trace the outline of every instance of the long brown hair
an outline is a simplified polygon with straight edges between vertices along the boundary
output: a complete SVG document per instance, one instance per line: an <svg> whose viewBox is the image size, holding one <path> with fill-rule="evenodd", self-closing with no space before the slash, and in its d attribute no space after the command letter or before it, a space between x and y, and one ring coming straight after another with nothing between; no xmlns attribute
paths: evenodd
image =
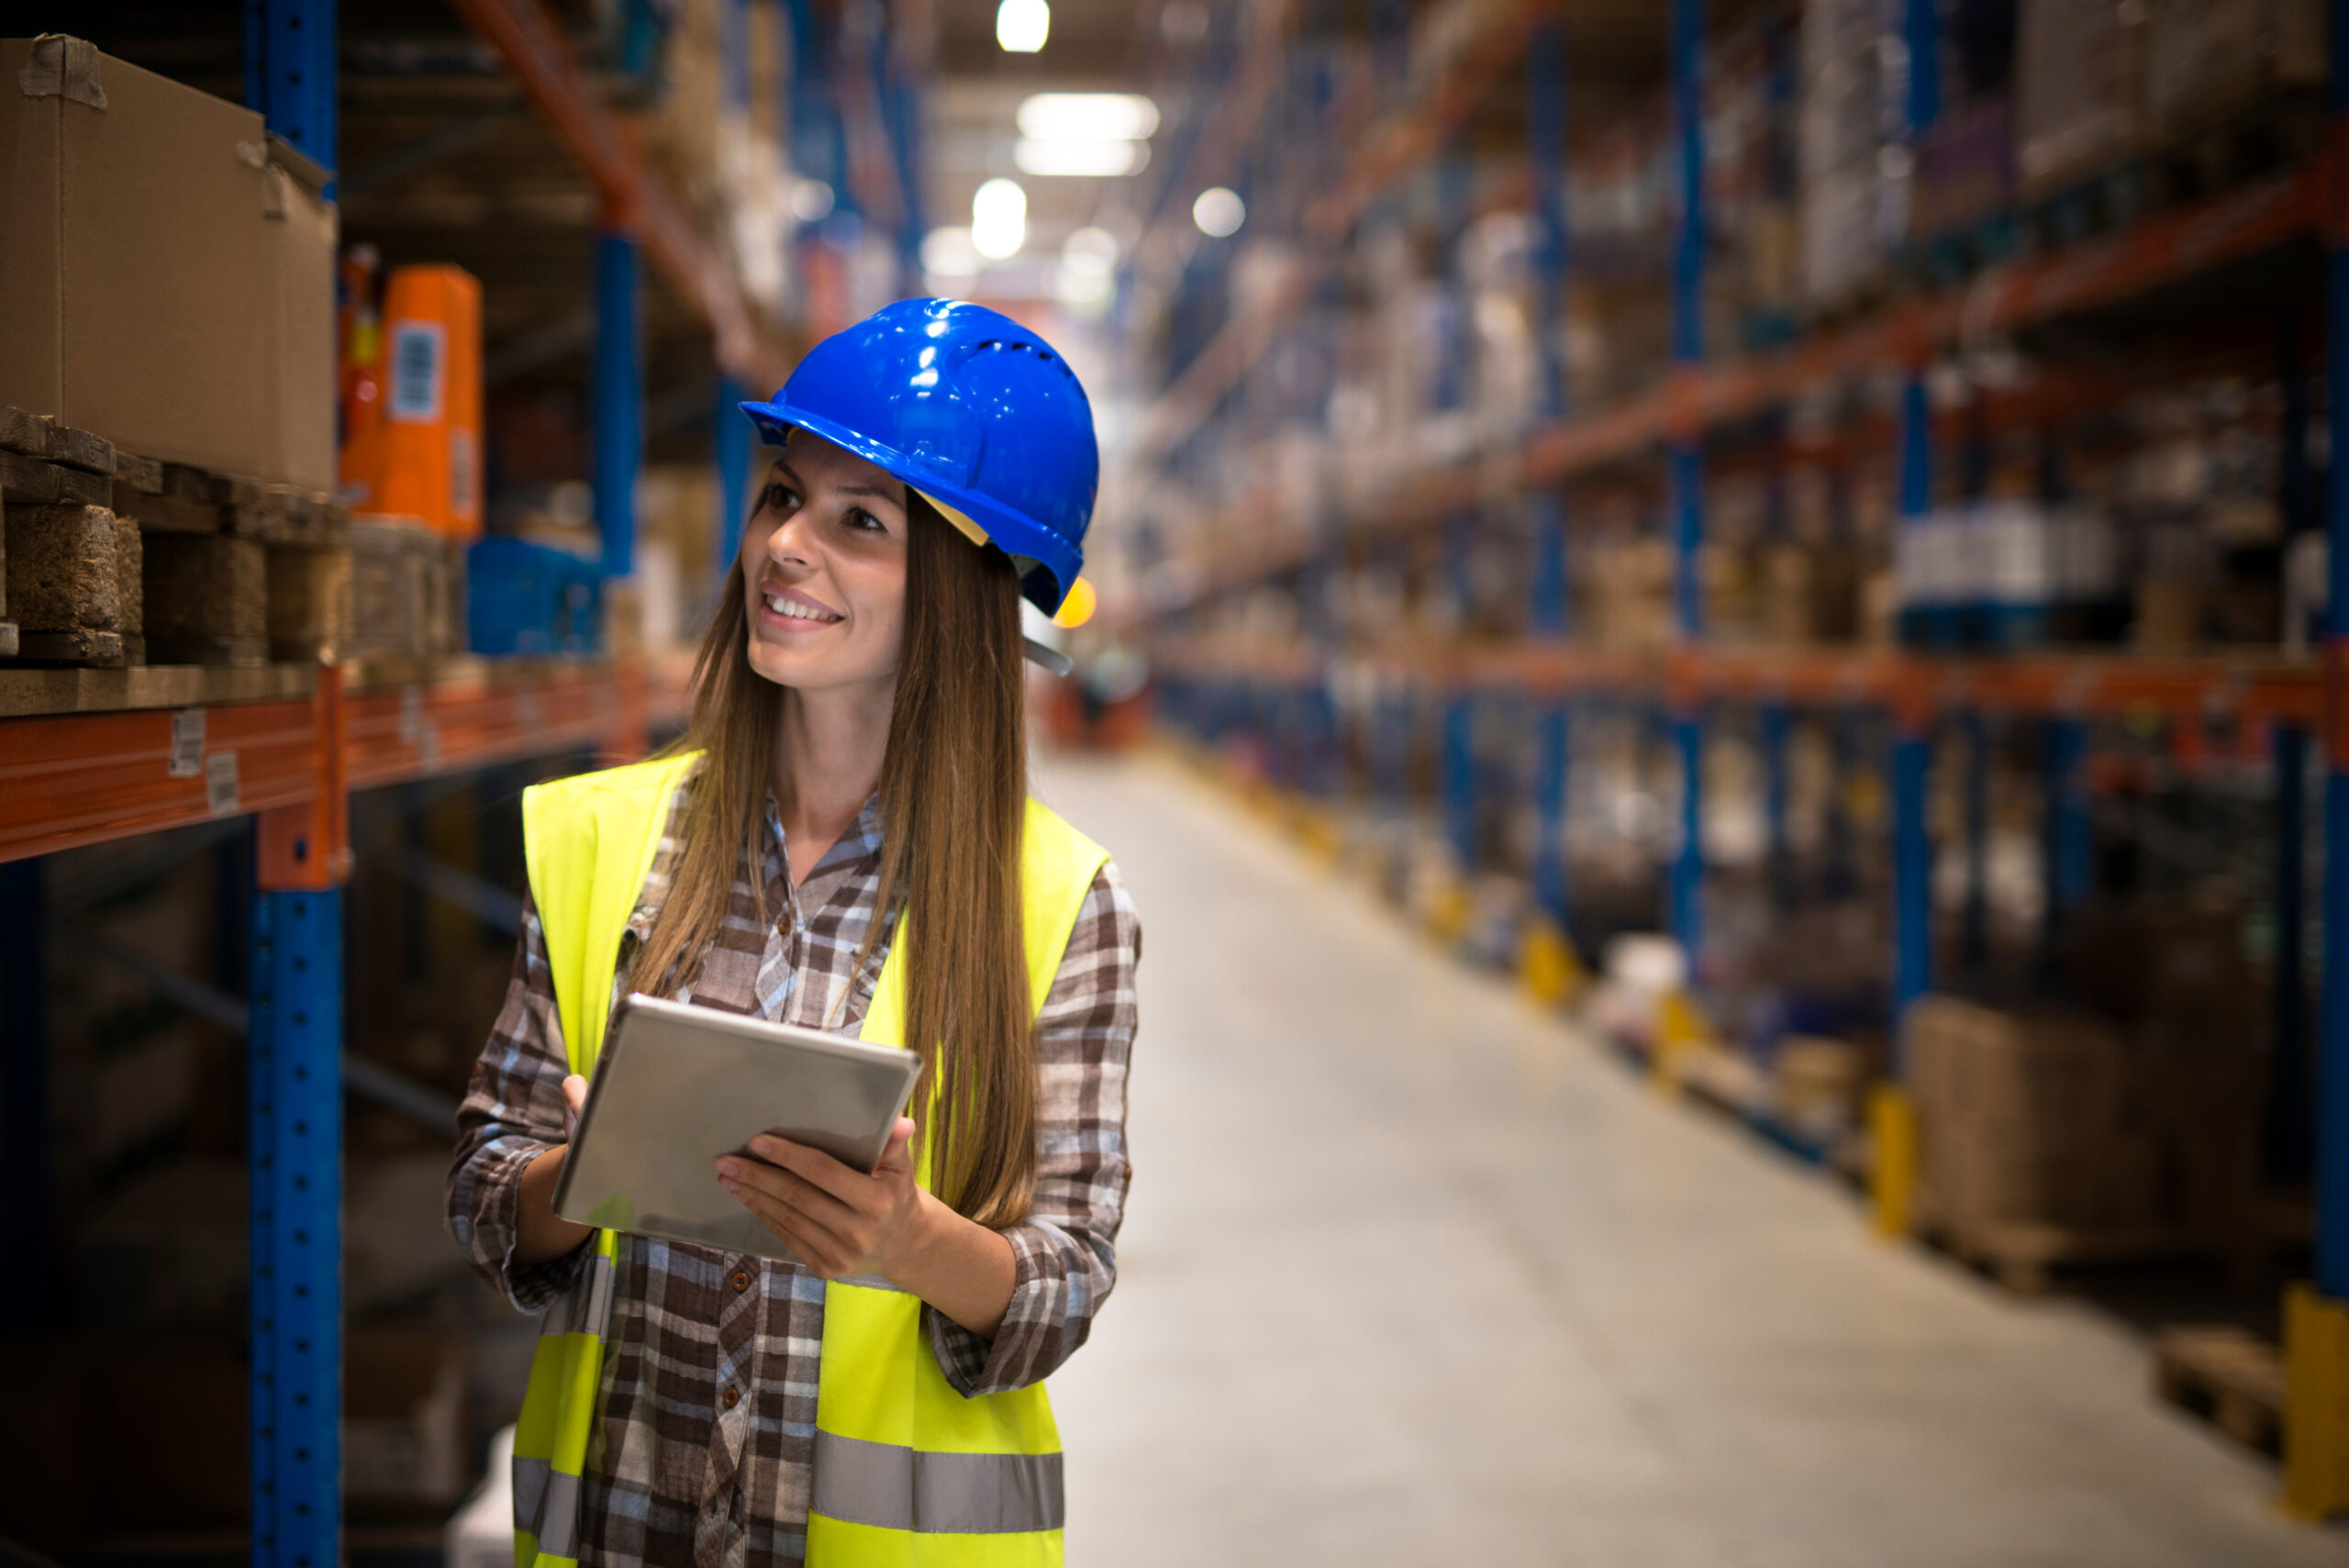
<svg viewBox="0 0 2349 1568"><path fill-rule="evenodd" d="M999 549L974 546L911 490L903 642L879 790L883 841L876 915L857 965L859 973L894 913L896 942L916 941L906 973L905 1043L922 1053L925 1073L913 1102L938 1195L966 1217L996 1227L1024 1218L1032 1195L1037 1149L1037 1069L1022 923L1021 851L1027 786L1022 637L1017 570ZM667 995L688 984L720 926L740 857L756 866L763 801L770 787L790 787L773 774L784 689L758 675L747 660L748 617L743 573L732 570L696 661L694 713L681 747L704 753L685 806L681 855L635 969L639 988ZM763 884L753 873L763 920Z"/></svg>

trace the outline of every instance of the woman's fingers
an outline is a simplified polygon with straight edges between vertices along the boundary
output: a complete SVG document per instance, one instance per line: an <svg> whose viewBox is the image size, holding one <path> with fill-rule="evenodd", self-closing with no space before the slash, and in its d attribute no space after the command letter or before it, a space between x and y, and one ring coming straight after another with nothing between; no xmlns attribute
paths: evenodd
<svg viewBox="0 0 2349 1568"><path fill-rule="evenodd" d="M852 1207L870 1197L874 1179L846 1165L820 1151L771 1135L751 1139L749 1149L753 1155L800 1178L809 1185Z"/></svg>
<svg viewBox="0 0 2349 1568"><path fill-rule="evenodd" d="M762 1190L741 1187L729 1189L807 1267L828 1280L852 1272L850 1266L851 1250L826 1227L807 1214Z"/></svg>
<svg viewBox="0 0 2349 1568"><path fill-rule="evenodd" d="M562 1086L566 1106L565 1124L566 1140L575 1136L578 1122L584 1112L589 1083L584 1076L575 1073L565 1077Z"/></svg>
<svg viewBox="0 0 2349 1568"><path fill-rule="evenodd" d="M804 1214L835 1230L852 1228L859 1217L850 1206L787 1168L731 1155L717 1162L718 1179L740 1196L748 1191Z"/></svg>

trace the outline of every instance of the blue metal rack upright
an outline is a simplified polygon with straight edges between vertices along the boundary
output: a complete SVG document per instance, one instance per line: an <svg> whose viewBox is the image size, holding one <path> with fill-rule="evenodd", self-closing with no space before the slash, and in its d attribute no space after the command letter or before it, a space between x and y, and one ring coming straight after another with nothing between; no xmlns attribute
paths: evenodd
<svg viewBox="0 0 2349 1568"><path fill-rule="evenodd" d="M595 285L596 331L594 360L593 434L593 487L595 514L602 542L602 569L606 578L625 578L632 573L635 536L635 489L643 452L643 402L640 315L640 261L631 213L607 210L596 243Z"/></svg>
<svg viewBox="0 0 2349 1568"><path fill-rule="evenodd" d="M2317 1520L2349 1509L2349 880L2328 851L2349 841L2349 403L2341 374L2349 364L2349 230L2338 205L2339 161L2349 147L2349 0L2332 0L2330 112L2335 204L2325 231L2326 354L2330 450L2322 512L2330 552L2325 647L2327 688L2325 840L2328 847L2324 886L2315 1150L2315 1280L2288 1297L2286 1318L2285 1507L2298 1516Z"/></svg>
<svg viewBox="0 0 2349 1568"><path fill-rule="evenodd" d="M1567 416L1567 387L1561 339L1569 239L1565 206L1566 143L1566 43L1563 25L1553 19L1531 32L1527 46L1530 156L1538 223L1534 273L1537 346L1536 418L1554 422ZM1533 800L1538 828L1533 879L1534 902L1571 940L1570 884L1565 832L1572 734L1572 706L1563 695L1542 706ZM1568 521L1562 487L1542 485L1530 496L1535 560L1529 624L1534 637L1562 641L1570 634Z"/></svg>
<svg viewBox="0 0 2349 1568"><path fill-rule="evenodd" d="M1674 244L1671 306L1674 373L1694 373L1703 364L1703 287L1706 231L1701 77L1704 0L1671 0L1668 67L1673 126L1677 144L1678 228ZM1703 872L1702 816L1703 717L1693 695L1676 694L1669 698L1669 721L1679 781L1679 832L1667 883L1667 926L1683 948L1694 975L1701 940L1700 904ZM1680 641L1693 644L1704 631L1701 551L1704 532L1701 436L1692 429L1675 433L1666 452L1668 502L1675 554L1675 627Z"/></svg>
<svg viewBox="0 0 2349 1568"><path fill-rule="evenodd" d="M348 878L339 674L322 671L316 707L327 779L317 802L262 813L255 877L249 1033L249 1109L251 1556L256 1568L333 1568L340 1562L342 883ZM333 0L251 0L246 8L246 97L274 133L327 170L336 168L337 9Z"/></svg>

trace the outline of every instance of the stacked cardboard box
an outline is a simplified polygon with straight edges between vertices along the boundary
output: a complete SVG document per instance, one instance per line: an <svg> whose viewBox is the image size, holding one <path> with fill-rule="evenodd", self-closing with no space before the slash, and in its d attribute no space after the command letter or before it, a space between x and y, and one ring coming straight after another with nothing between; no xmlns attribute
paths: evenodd
<svg viewBox="0 0 2349 1568"><path fill-rule="evenodd" d="M2325 7L2321 0L2167 0L2146 8L2144 106L2153 132L2165 139L2197 132L2288 95L2321 88L2328 77Z"/></svg>
<svg viewBox="0 0 2349 1568"><path fill-rule="evenodd" d="M2080 1014L1998 1006L1937 995L1913 1006L1905 1021L1910 1075L1924 1130L1926 1209L1933 1225L1961 1240L1991 1238L2003 1227L2038 1227L2083 1235L2223 1241L2244 1228L2254 1185L2258 1075L2248 1053L2212 1049L2210 1020L2170 1022L2151 1036Z"/></svg>
<svg viewBox="0 0 2349 1568"><path fill-rule="evenodd" d="M240 477L329 493L335 485L333 322L335 208L320 195L321 172L268 136L259 114L101 54L87 42L56 36L0 41L0 77L16 87L0 103L0 402L101 435L121 450Z"/></svg>
<svg viewBox="0 0 2349 1568"><path fill-rule="evenodd" d="M2018 9L2014 112L2018 183L2026 200L2047 196L2102 173L2141 148L2143 130L2143 38L2149 8L2139 0L2022 0Z"/></svg>
<svg viewBox="0 0 2349 1568"><path fill-rule="evenodd" d="M1998 1225L2046 1224L2081 1229L2132 1228L2151 1219L2151 1165L2122 1140L2123 1047L2117 1032L2087 1018L2005 1010L1943 995L1916 1003L1905 1019L1910 1076L1924 1129L1927 1207L1941 1226L1957 1233L1976 1233Z"/></svg>

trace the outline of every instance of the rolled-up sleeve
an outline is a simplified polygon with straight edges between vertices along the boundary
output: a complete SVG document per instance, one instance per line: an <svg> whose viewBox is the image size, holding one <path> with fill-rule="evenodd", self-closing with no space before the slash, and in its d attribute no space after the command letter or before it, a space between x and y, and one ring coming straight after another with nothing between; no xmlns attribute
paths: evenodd
<svg viewBox="0 0 2349 1568"><path fill-rule="evenodd" d="M1130 1175L1125 1133L1128 1072L1137 1024L1135 977L1141 945L1138 915L1113 862L1097 873L1039 1018L1040 1150L1034 1200L1028 1218L1003 1230L1016 1259L1015 1286L1004 1318L992 1340L975 1335L933 1309L925 1312L936 1357L951 1385L964 1396L1008 1391L1042 1381L1082 1345L1116 1278L1115 1245Z"/></svg>
<svg viewBox="0 0 2349 1568"><path fill-rule="evenodd" d="M526 897L515 963L504 1004L478 1062L459 1114L459 1137L446 1190L448 1225L471 1265L524 1313L542 1313L568 1290L580 1266L584 1248L551 1261L527 1264L515 1261L521 1177L535 1156L564 1141L565 1108L562 1085L570 1070L540 923Z"/></svg>

